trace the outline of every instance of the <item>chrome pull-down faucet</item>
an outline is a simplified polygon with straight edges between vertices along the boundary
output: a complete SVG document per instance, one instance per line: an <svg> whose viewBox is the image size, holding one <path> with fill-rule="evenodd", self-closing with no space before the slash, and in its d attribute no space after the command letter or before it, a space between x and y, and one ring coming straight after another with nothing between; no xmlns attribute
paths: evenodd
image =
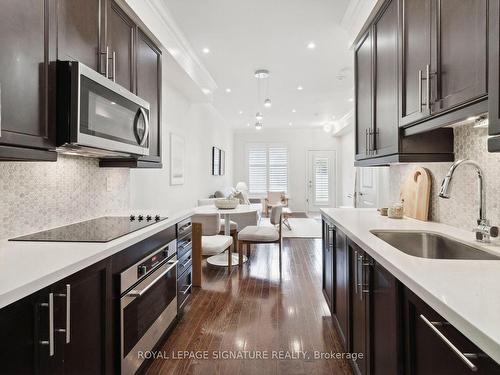
<svg viewBox="0 0 500 375"><path fill-rule="evenodd" d="M480 242L489 242L491 237L497 237L499 233L498 227L489 225L489 222L486 218L485 200L484 179L484 174L479 164L472 160L458 160L451 166L442 182L439 194L439 197L447 199L450 198L449 189L455 170L461 165L471 165L476 168L478 185L478 204L479 202L478 212L477 227L473 229L476 234L476 240Z"/></svg>

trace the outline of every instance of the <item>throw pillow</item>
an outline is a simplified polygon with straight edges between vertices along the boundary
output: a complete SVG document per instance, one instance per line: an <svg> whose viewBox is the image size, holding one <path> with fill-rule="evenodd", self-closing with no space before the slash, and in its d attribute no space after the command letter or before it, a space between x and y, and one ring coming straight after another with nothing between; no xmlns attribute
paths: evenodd
<svg viewBox="0 0 500 375"><path fill-rule="evenodd" d="M214 197L217 198L225 198L225 196L223 192L221 191L217 191L214 193Z"/></svg>

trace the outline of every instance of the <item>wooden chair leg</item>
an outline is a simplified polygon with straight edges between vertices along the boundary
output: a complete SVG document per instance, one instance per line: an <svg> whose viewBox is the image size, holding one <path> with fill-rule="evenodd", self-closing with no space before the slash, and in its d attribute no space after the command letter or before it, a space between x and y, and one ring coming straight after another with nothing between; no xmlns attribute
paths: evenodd
<svg viewBox="0 0 500 375"><path fill-rule="evenodd" d="M232 244L230 247L229 245L228 252L228 270L229 274L231 272L232 262L232 250L231 250L233 246Z"/></svg>
<svg viewBox="0 0 500 375"><path fill-rule="evenodd" d="M250 257L251 249L251 244L249 243L246 244L247 248L247 255L248 259Z"/></svg>
<svg viewBox="0 0 500 375"><path fill-rule="evenodd" d="M282 270L282 242L280 239L279 244L279 264L280 274Z"/></svg>
<svg viewBox="0 0 500 375"><path fill-rule="evenodd" d="M239 241L238 242L238 246L239 262L239 263L240 268L243 264L243 243Z"/></svg>

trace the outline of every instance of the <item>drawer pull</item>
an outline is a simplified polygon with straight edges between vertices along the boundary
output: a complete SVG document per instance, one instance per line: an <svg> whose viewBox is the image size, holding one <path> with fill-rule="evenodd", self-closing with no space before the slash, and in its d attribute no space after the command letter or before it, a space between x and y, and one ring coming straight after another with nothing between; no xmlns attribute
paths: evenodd
<svg viewBox="0 0 500 375"><path fill-rule="evenodd" d="M187 293L190 289L192 286L192 284L188 284L190 285L186 285L185 289L180 291L180 293L184 294L183 295L187 294Z"/></svg>
<svg viewBox="0 0 500 375"><path fill-rule="evenodd" d="M435 327L437 326L441 326L444 324L440 322L432 322L427 319L424 315L420 314L420 318L446 345L464 362L471 371L477 371L477 367L468 358L474 358L472 359L478 358L478 354L468 353L463 353L445 336Z"/></svg>

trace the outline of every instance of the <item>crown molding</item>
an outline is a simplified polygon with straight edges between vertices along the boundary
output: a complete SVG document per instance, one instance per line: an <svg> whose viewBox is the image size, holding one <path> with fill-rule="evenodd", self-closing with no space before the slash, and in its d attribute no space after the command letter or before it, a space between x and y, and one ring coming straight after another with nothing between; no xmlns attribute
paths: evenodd
<svg viewBox="0 0 500 375"><path fill-rule="evenodd" d="M163 50L167 52L172 58L190 78L204 95L209 102L213 97L212 93L217 89L217 84L209 72L200 60L179 26L173 17L170 11L162 0L123 0L137 16L142 23L142 27L146 27L149 32L161 45Z"/></svg>

